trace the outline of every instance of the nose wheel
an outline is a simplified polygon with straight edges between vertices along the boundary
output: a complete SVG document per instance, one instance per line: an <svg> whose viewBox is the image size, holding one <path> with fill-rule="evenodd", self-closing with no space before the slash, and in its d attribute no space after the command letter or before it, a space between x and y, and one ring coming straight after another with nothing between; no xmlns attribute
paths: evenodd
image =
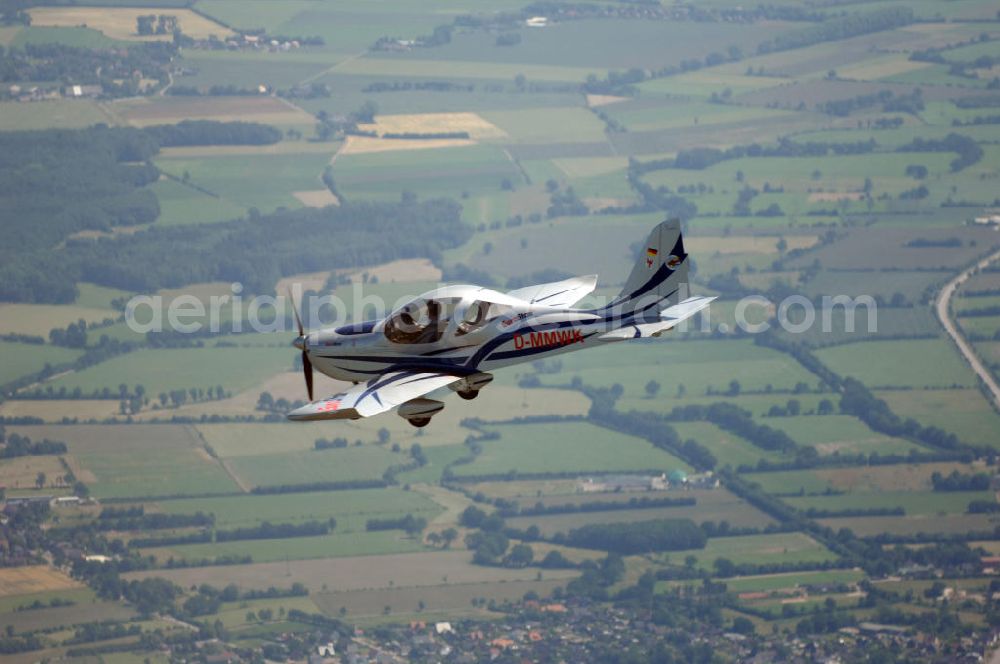
<svg viewBox="0 0 1000 664"><path fill-rule="evenodd" d="M432 418L412 418L407 421L412 425L417 428L421 428L426 427L430 422Z"/></svg>

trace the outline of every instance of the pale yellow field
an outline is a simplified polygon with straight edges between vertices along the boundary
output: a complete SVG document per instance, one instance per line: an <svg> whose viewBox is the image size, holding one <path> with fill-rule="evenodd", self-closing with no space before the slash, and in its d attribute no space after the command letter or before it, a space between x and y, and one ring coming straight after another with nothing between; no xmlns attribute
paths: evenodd
<svg viewBox="0 0 1000 664"><path fill-rule="evenodd" d="M302 273L288 276L281 279L276 283L275 289L275 293L281 295L287 294L294 286L298 286L304 292L310 290L323 293L325 285L332 271L318 271L320 272Z"/></svg>
<svg viewBox="0 0 1000 664"><path fill-rule="evenodd" d="M586 97L587 105L591 107L598 107L621 102L629 99L629 97L625 97L609 95L587 94Z"/></svg>
<svg viewBox="0 0 1000 664"><path fill-rule="evenodd" d="M82 587L82 585L61 572L46 566L30 566L26 567L0 568L0 596L17 595Z"/></svg>
<svg viewBox="0 0 1000 664"><path fill-rule="evenodd" d="M712 254L763 253L777 253L778 237L746 236L736 236L734 237L695 237L685 238L685 245L689 251L707 255ZM805 248L814 245L818 238L810 235L797 235L785 237L788 249Z"/></svg>
<svg viewBox="0 0 1000 664"><path fill-rule="evenodd" d="M164 147L160 149L159 156L170 158L193 158L219 156L247 156L289 154L309 154L334 153L339 144L335 142L327 142L289 141L283 140L271 145L196 146L172 147Z"/></svg>
<svg viewBox="0 0 1000 664"><path fill-rule="evenodd" d="M98 30L112 39L147 41L168 41L173 39L172 34L143 36L137 35L137 16L159 14L177 17L180 30L186 35L195 39L206 39L212 35L223 38L233 35L232 31L217 23L188 9L164 8L57 7L42 7L29 10L32 26L61 27L74 27L83 26Z"/></svg>
<svg viewBox="0 0 1000 664"><path fill-rule="evenodd" d="M836 202L842 200L846 200L855 201L862 200L863 194L859 192L814 192L809 194L808 199L809 202Z"/></svg>
<svg viewBox="0 0 1000 664"><path fill-rule="evenodd" d="M39 472L46 473L46 487L61 486L65 484L61 479L66 471L56 456L44 455L46 456L24 456L0 461L0 485L10 489L28 489L36 487L36 479Z"/></svg>
<svg viewBox="0 0 1000 664"><path fill-rule="evenodd" d="M348 136L338 154L358 154L406 150L416 150L475 145L474 141L467 139L385 139L362 136Z"/></svg>
<svg viewBox="0 0 1000 664"><path fill-rule="evenodd" d="M624 157L582 157L578 158L558 158L551 161L570 178L592 177L606 174L625 169L628 165L628 159Z"/></svg>
<svg viewBox="0 0 1000 664"><path fill-rule="evenodd" d="M929 67L932 63L910 61L906 55L894 55L888 57L869 60L854 65L838 68L837 72L839 77L847 79L864 80L876 80Z"/></svg>
<svg viewBox="0 0 1000 664"><path fill-rule="evenodd" d="M387 133L411 133L424 134L462 132L468 132L470 139L502 138L506 136L505 132L476 113L468 112L456 112L454 113L435 113L384 115L375 116L375 123L358 125L359 129L366 131L373 131L380 135Z"/></svg>
<svg viewBox="0 0 1000 664"><path fill-rule="evenodd" d="M305 207L314 207L318 208L330 205L339 205L339 199L327 189L312 190L293 192L293 196L301 202Z"/></svg>
<svg viewBox="0 0 1000 664"><path fill-rule="evenodd" d="M284 125L313 125L315 120L311 115L278 99L266 96L256 97L168 97L137 98L117 101L110 105L114 113L130 124L140 126L179 122L185 119L205 119L221 121L248 121Z"/></svg>
<svg viewBox="0 0 1000 664"><path fill-rule="evenodd" d="M119 412L119 402L114 400L86 400L68 399L66 400L9 400L0 405L0 416L9 418L22 417L37 417L46 422L59 422L65 417L82 419L102 419L116 416Z"/></svg>
<svg viewBox="0 0 1000 664"><path fill-rule="evenodd" d="M114 310L82 307L71 305L23 304L5 303L0 305L0 334L26 334L47 337L50 330L54 328L64 328L82 318L89 323L103 321L107 318L115 319L118 315Z"/></svg>
<svg viewBox="0 0 1000 664"><path fill-rule="evenodd" d="M413 258L394 261L373 267L354 271L349 273L352 281L360 283L363 274L367 273L371 277L376 277L380 283L398 282L403 283L440 281L442 277L442 271L428 259L422 258Z"/></svg>

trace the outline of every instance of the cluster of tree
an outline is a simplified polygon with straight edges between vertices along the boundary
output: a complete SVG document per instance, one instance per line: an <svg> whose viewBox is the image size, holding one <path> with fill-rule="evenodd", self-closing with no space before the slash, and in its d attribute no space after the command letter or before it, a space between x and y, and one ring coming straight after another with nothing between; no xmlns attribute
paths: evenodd
<svg viewBox="0 0 1000 664"><path fill-rule="evenodd" d="M152 137L137 129L96 127L88 130L58 130L0 133L0 204L8 213L0 244L0 299L39 302L71 302L75 297L75 284L81 277L80 270L71 267L66 257L50 249L71 234L83 230L107 230L113 227L154 221L160 215L156 196L142 187L159 178L159 170L145 162L158 150Z"/></svg>
<svg viewBox="0 0 1000 664"><path fill-rule="evenodd" d="M214 516L199 511L193 514L180 514L158 513L123 516L104 516L105 509L95 524L98 530L107 531L125 531L156 530L195 527L210 527L214 525Z"/></svg>
<svg viewBox="0 0 1000 664"><path fill-rule="evenodd" d="M547 210L547 216L551 218L563 216L585 216L589 214L589 209L571 186L562 191L558 190L550 191L550 204Z"/></svg>
<svg viewBox="0 0 1000 664"><path fill-rule="evenodd" d="M722 428L738 435L764 450L796 453L800 447L782 430L756 423L751 413L732 403L720 402L708 405L692 405L675 407L670 418L681 421L707 420Z"/></svg>
<svg viewBox="0 0 1000 664"><path fill-rule="evenodd" d="M1000 512L1000 503L998 503L994 500L972 500L967 507L967 512L970 514L992 514Z"/></svg>
<svg viewBox="0 0 1000 664"><path fill-rule="evenodd" d="M220 280L242 282L247 292L269 292L278 278L306 270L328 269L330 265L353 267L411 257L438 258L441 250L462 245L472 230L460 220L460 206L452 201L442 199L398 204L375 202L350 203L318 209L280 210L270 215L251 214L248 219L208 224L157 228L100 242L70 241L62 257L64 263L77 263L87 280L109 286L148 291L195 282ZM318 243L310 240L319 234L338 236L338 243ZM171 261L161 261L162 255L171 255Z"/></svg>
<svg viewBox="0 0 1000 664"><path fill-rule="evenodd" d="M605 601L610 598L609 588L622 579L625 573L625 564L622 556L615 552L610 552L602 561L587 561L580 566L583 571L581 576L571 581L567 586L567 593L576 596L588 597L600 601Z"/></svg>
<svg viewBox="0 0 1000 664"><path fill-rule="evenodd" d="M55 608L72 606L77 605L75 601L70 599L58 597L54 597L45 602L39 599L35 600L29 604L21 605L14 609L15 612L31 611L49 608Z"/></svg>
<svg viewBox="0 0 1000 664"><path fill-rule="evenodd" d="M69 323L65 329L54 328L50 331L49 336L50 343L59 346L64 346L70 348L84 348L87 343L87 324L85 320L81 319L74 323Z"/></svg>
<svg viewBox="0 0 1000 664"><path fill-rule="evenodd" d="M734 146L726 149L708 148L692 148L679 151L674 159L651 160L647 162L630 161L630 169L642 174L666 168L676 168L694 170L702 170L723 161L751 157L821 157L830 154L842 155L863 154L874 152L878 145L874 139L852 142L819 142L815 141L801 142L782 137L776 145L764 146L756 143Z"/></svg>
<svg viewBox="0 0 1000 664"><path fill-rule="evenodd" d="M102 95L118 97L140 94L139 79L154 80L165 83L168 77L167 71L171 58L176 55L176 47L170 42L134 43L123 47L91 49L52 42L48 43L27 43L23 47L6 49L0 46L0 80L10 84L27 83L60 87L65 84L100 86Z"/></svg>
<svg viewBox="0 0 1000 664"><path fill-rule="evenodd" d="M582 513L600 511L641 509L671 507L688 507L696 505L697 499L691 496L679 497L661 497L653 498L645 497L633 497L626 501L604 501L598 500L581 503L567 503L552 505L545 505L539 502L529 507L519 507L515 505L498 510L498 514L505 517L551 515L556 514Z"/></svg>
<svg viewBox="0 0 1000 664"><path fill-rule="evenodd" d="M921 89L916 87L910 94L897 94L891 90L884 89L874 93L859 95L854 97L829 100L816 106L820 111L827 114L844 117L849 115L853 112L866 109L880 105L882 112L894 112L907 113L915 115L925 107ZM898 118L900 125L902 120Z"/></svg>
<svg viewBox="0 0 1000 664"><path fill-rule="evenodd" d="M137 34L141 36L160 35L172 34L179 29L179 25L177 17L173 15L151 15L140 15L136 17L136 24Z"/></svg>
<svg viewBox="0 0 1000 664"><path fill-rule="evenodd" d="M567 533L558 533L553 538L554 542L583 548L603 550L628 555L647 553L657 551L667 551L704 548L707 538L703 530L690 519L655 519L651 520L627 523L599 524L590 524L571 530Z"/></svg>
<svg viewBox="0 0 1000 664"><path fill-rule="evenodd" d="M968 120L954 119L951 124L956 127L967 126L1000 124L1000 115L988 115L986 116L976 116Z"/></svg>
<svg viewBox="0 0 1000 664"><path fill-rule="evenodd" d="M369 519L366 522L366 531L393 530L402 530L411 536L419 535L427 526L427 519L423 517L417 517L409 513L404 516L399 518Z"/></svg>
<svg viewBox="0 0 1000 664"><path fill-rule="evenodd" d="M973 96L958 98L952 101L958 108L967 109L992 108L1000 107L1000 95L996 94Z"/></svg>
<svg viewBox="0 0 1000 664"><path fill-rule="evenodd" d="M312 520L300 523L272 523L265 521L256 526L226 530L219 530L215 532L215 540L220 542L227 541L255 540L262 539L282 539L318 536L329 534L336 526L336 521L333 517L325 521Z"/></svg>
<svg viewBox="0 0 1000 664"><path fill-rule="evenodd" d="M173 125L158 125L147 127L143 130L154 138L161 147L215 145L266 145L276 143L282 139L282 132L273 126L249 122L224 122L205 120L185 120Z"/></svg>
<svg viewBox="0 0 1000 664"><path fill-rule="evenodd" d="M125 623L109 621L108 622L86 623L76 628L73 636L63 642L67 645L75 645L122 638L139 634L143 631L140 626L134 624L130 626Z"/></svg>
<svg viewBox="0 0 1000 664"><path fill-rule="evenodd" d="M959 248L963 246L962 240L955 236L940 238L934 238L918 237L906 242L903 246L914 248Z"/></svg>
<svg viewBox="0 0 1000 664"><path fill-rule="evenodd" d="M433 81L408 81L374 82L369 84L361 90L366 93L397 92L416 90L421 91L444 92L474 92L476 83L462 83L446 81Z"/></svg>
<svg viewBox="0 0 1000 664"><path fill-rule="evenodd" d="M1000 316L1000 305L993 305L989 306L963 310L957 314L960 317L985 317Z"/></svg>
<svg viewBox="0 0 1000 664"><path fill-rule="evenodd" d="M911 143L898 147L897 152L954 152L959 155L949 165L952 172L957 172L980 161L985 153L982 148L973 138L955 133L949 133L944 139L931 139L915 138Z"/></svg>
<svg viewBox="0 0 1000 664"><path fill-rule="evenodd" d="M314 441L314 449L319 450L347 448L349 443L347 439L342 437L337 437L333 439L329 439L319 438Z"/></svg>
<svg viewBox="0 0 1000 664"><path fill-rule="evenodd" d="M308 483L291 485L278 485L258 486L253 488L251 493L259 495L272 495L288 493L294 493L349 490L375 488L383 488L389 484L383 479L368 479L366 480L350 480Z"/></svg>
<svg viewBox="0 0 1000 664"><path fill-rule="evenodd" d="M676 431L670 424L667 418L657 413L645 411L632 411L623 414L613 408L613 401L594 398L589 415L589 421L607 428L643 438L659 448L677 455L700 470L710 470L716 467L717 460L710 450L693 439L681 441Z"/></svg>
<svg viewBox="0 0 1000 664"><path fill-rule="evenodd" d="M913 9L906 7L895 7L831 17L816 25L791 32L785 32L758 45L757 52L761 54L800 48L823 42L841 40L856 36L898 28L910 24L915 20Z"/></svg>
<svg viewBox="0 0 1000 664"><path fill-rule="evenodd" d="M5 443L0 452L0 458L11 458L25 456L34 456L63 454L67 452L67 445L63 442L46 439L33 443L29 437L15 433L7 435L0 434L0 443Z"/></svg>
<svg viewBox="0 0 1000 664"><path fill-rule="evenodd" d="M856 508L834 509L826 509L810 508L805 511L805 515L811 519L845 517L865 517L888 516L905 516L905 510L902 506L893 508Z"/></svg>
<svg viewBox="0 0 1000 664"><path fill-rule="evenodd" d="M514 46L521 43L522 39L520 33L514 32L500 33L496 38L495 45L498 46Z"/></svg>
<svg viewBox="0 0 1000 664"><path fill-rule="evenodd" d="M991 485L991 479L989 475L984 473L966 474L956 470L947 476L937 471L931 474L931 480L934 491L946 492L965 491L985 491L989 489Z"/></svg>

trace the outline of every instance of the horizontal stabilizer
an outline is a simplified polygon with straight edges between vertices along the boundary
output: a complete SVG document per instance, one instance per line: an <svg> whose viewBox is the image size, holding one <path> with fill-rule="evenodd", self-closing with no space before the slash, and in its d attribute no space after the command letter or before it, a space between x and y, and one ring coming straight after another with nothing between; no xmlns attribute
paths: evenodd
<svg viewBox="0 0 1000 664"><path fill-rule="evenodd" d="M587 275L549 283L526 287L510 291L507 295L530 303L559 308L570 307L596 289L597 275Z"/></svg>
<svg viewBox="0 0 1000 664"><path fill-rule="evenodd" d="M640 322L628 325L603 335L599 338L605 341L616 341L655 336L672 328L681 322L693 316L700 311L708 307L716 298L699 296L689 298L662 311L658 321Z"/></svg>

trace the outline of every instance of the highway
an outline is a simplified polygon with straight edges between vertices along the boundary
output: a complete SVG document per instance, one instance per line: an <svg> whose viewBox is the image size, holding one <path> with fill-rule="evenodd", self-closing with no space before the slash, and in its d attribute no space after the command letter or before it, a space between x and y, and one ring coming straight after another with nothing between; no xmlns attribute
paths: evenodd
<svg viewBox="0 0 1000 664"><path fill-rule="evenodd" d="M1000 251L997 251L962 272L946 284L939 293L935 306L936 313L949 336L953 339L962 354L973 370L985 384L991 396L995 406L1000 410L1000 386L989 370L982 362L949 314L951 299L958 288L976 271L984 268L992 262L1000 259Z"/></svg>

